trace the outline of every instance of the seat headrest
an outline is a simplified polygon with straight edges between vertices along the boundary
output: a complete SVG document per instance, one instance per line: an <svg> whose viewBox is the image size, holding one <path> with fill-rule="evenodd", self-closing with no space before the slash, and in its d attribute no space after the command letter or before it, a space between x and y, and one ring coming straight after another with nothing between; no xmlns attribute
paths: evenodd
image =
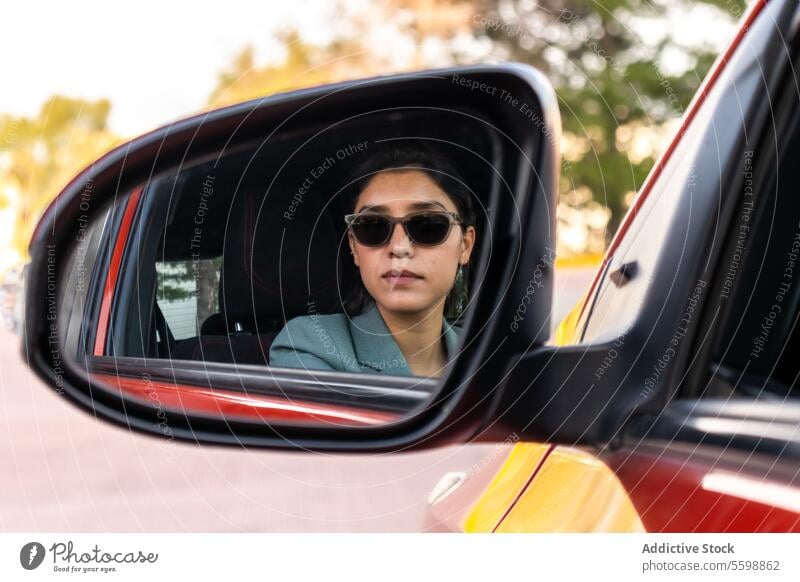
<svg viewBox="0 0 800 582"><path fill-rule="evenodd" d="M329 213L324 211L324 201L309 194L298 201L296 192L271 192L239 192L234 199L224 238L223 257L219 297L222 315L228 332L234 331L237 322L246 330L255 332L281 325L292 317L309 313L309 304L313 302L313 310L322 313L331 313L341 310L337 281L340 273L339 238Z"/></svg>

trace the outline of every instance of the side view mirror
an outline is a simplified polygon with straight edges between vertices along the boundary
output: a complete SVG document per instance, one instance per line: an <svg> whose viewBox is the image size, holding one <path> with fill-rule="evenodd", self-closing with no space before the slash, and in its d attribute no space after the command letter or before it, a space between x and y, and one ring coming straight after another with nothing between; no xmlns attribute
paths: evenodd
<svg viewBox="0 0 800 582"><path fill-rule="evenodd" d="M554 352L549 348L559 157L560 116L554 91L540 73L526 65L508 64L435 70L328 85L272 96L184 119L142 136L104 155L66 186L44 215L33 236L25 318L27 361L51 387L94 416L150 434L198 442L312 450L365 451L405 450L468 440L503 441L511 434L572 441L582 431L565 429L571 411L545 389L533 398L546 415L531 413L531 381L554 380L546 369ZM468 294L447 343L448 363L437 377L414 376L402 357L362 363L363 352L388 345L385 335L358 325L371 319L346 316L345 291L357 283L345 220L352 170L365 156L389 143L408 148L434 148L457 168L475 204L475 244L463 282ZM342 370L275 364L275 340L288 325L298 345L303 338L320 345L322 359L342 356ZM334 320L368 335L346 339L362 350L351 363L342 339L325 326ZM403 225L409 237L436 237L429 224ZM306 328L288 324L296 317L305 317Z"/></svg>

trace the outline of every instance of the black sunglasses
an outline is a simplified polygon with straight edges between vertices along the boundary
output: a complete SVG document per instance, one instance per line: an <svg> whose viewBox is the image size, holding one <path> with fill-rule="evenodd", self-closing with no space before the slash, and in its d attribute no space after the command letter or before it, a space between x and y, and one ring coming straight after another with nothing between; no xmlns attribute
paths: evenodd
<svg viewBox="0 0 800 582"><path fill-rule="evenodd" d="M372 212L345 215L345 222L357 241L364 246L376 247L385 245L390 239L396 224L402 224L405 231L411 241L416 244L426 246L433 246L441 244L448 238L453 224L463 225L457 213L441 211L418 211L399 218Z"/></svg>

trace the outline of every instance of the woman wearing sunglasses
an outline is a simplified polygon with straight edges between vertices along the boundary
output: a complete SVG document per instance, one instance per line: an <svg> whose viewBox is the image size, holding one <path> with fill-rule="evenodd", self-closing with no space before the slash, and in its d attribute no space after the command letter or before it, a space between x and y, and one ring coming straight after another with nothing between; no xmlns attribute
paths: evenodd
<svg viewBox="0 0 800 582"><path fill-rule="evenodd" d="M271 366L434 377L440 375L456 348L459 329L452 323L466 307L466 270L476 237L470 190L446 158L435 152L420 148L395 148L374 152L354 173L351 211L344 218L352 261L359 273L356 284L345 301L343 314L301 316L290 320L273 342L270 351Z"/></svg>

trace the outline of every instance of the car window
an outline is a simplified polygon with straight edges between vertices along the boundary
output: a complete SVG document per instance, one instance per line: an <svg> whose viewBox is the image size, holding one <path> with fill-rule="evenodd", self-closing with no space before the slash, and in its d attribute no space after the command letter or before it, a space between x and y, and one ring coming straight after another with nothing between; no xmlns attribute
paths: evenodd
<svg viewBox="0 0 800 582"><path fill-rule="evenodd" d="M159 308L176 341L199 335L203 325L211 315L219 312L219 280L222 261L222 257L206 258L186 261L159 261L155 263L157 278L156 301Z"/></svg>
<svg viewBox="0 0 800 582"><path fill-rule="evenodd" d="M667 306L674 300L683 304L693 297L707 297L712 272L709 258L721 252L724 222L720 211L736 193L730 186L734 178L727 168L738 163L742 155L743 123L766 98L762 78L752 75L745 53L739 53L731 67L727 67L697 109L668 159L653 170L655 179L642 205L635 203L612 244L620 242L611 253L610 262L593 294L588 300L579 325L584 343L616 340L641 321L640 316L646 310L649 314L647 337L658 321L674 328L677 323ZM707 230L706 249L690 244L692 231ZM678 276L682 269L687 275Z"/></svg>
<svg viewBox="0 0 800 582"><path fill-rule="evenodd" d="M583 315L583 321L579 323L583 329L582 340L588 342L613 340L625 334L637 319L646 299L650 300L648 293L661 256L666 253L690 253L692 249L672 247L665 242L674 233L675 219L680 213L685 200L677 194L684 185L691 190L696 177L695 167L685 161L692 158L698 146L699 136L706 130L709 116L714 110L709 107L701 112L672 156L649 195L632 221L628 230L605 270L594 295L590 297ZM660 300L665 302L672 289L667 288ZM621 278L616 275L625 270L629 276ZM685 222L680 228L687 229Z"/></svg>
<svg viewBox="0 0 800 582"><path fill-rule="evenodd" d="M408 132L406 124L393 117L391 125L362 122L363 129L336 132L309 142L294 135L268 144L254 144L156 176L143 187L115 294L115 318L108 355L188 362L264 366L289 369L408 376L415 374L379 311L374 294L384 292L384 280L401 289L418 280L445 294L440 338L445 362L457 353L465 311L476 282L473 267L480 258L476 252L463 260L458 248L469 232L480 242L488 199L493 191L492 142L486 130L454 113L452 120L438 113L436 124L421 130L449 135L448 145L433 145L418 137L397 142L375 139L374 132ZM354 215L354 171L372 177L372 170L359 170L364 164L385 158L390 150L392 156L424 156L402 165L427 168L432 164L448 166L442 171L416 172L418 184L382 184L373 191L382 200L370 214L415 219L389 231L440 239L422 244L390 273L386 263L359 265L388 248L388 241L371 242L377 223L371 222L358 232L344 218ZM405 206L389 208L397 200L394 190L443 197L433 201L399 197ZM409 180L414 172L387 172L380 179ZM458 193L472 205L467 213L452 200ZM446 185L455 191L445 194L444 176L455 175ZM436 364L440 374L445 364Z"/></svg>
<svg viewBox="0 0 800 582"><path fill-rule="evenodd" d="M789 122L778 127L791 128L776 139L773 133L762 148L748 152L744 161L745 185L731 230L729 244L730 249L719 270L721 298L727 303L727 317L715 345L709 394L731 393L753 397L800 397L797 381L800 368L800 256L800 200L797 195L797 188L800 183L800 167L796 162L800 153L800 113L795 107ZM781 144L776 164L775 141Z"/></svg>
<svg viewBox="0 0 800 582"><path fill-rule="evenodd" d="M103 249L101 243L103 238L108 238L108 232L113 221L113 207L109 205L97 213L92 221L85 219L86 228L82 227L77 236L78 243L73 249L67 261L65 272L69 273L67 285L62 288L72 290L68 297L58 300L62 310L61 318L68 323L62 328L64 345L67 353L73 356L82 357L92 334L85 315L90 309L93 288L99 285L99 279L104 273L100 259ZM86 189L91 192L91 184Z"/></svg>

